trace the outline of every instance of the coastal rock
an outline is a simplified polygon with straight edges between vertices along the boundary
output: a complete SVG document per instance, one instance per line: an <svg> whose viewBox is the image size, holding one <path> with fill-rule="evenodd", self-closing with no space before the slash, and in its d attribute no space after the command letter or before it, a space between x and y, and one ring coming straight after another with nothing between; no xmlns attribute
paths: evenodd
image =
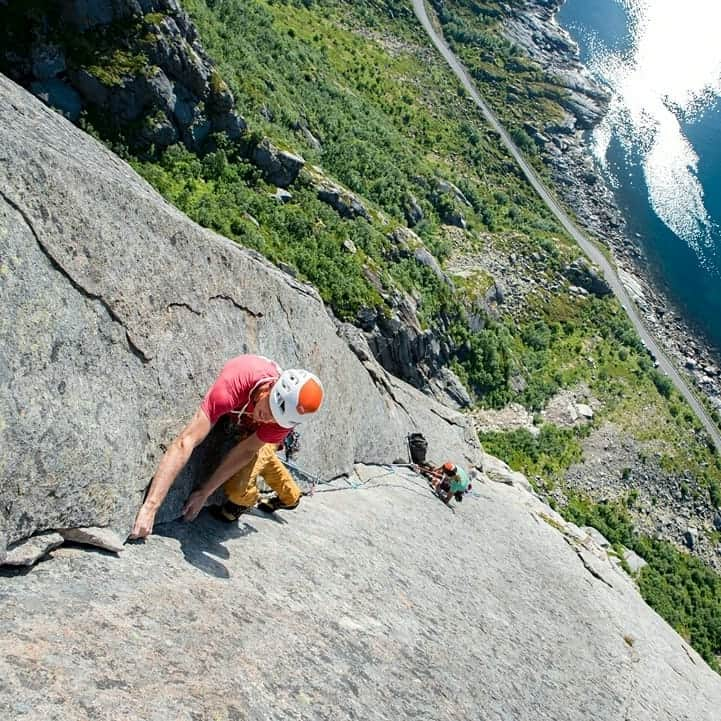
<svg viewBox="0 0 721 721"><path fill-rule="evenodd" d="M254 253L199 227L167 203L124 162L4 77L0 77L0 142L4 158L0 168L0 252L3 281L0 296L5 315L0 330L0 428L0 477L13 480L0 488L3 546L52 529L107 527L125 537L163 450L192 416L226 359L244 352L259 352L276 359L282 366L309 366L323 379L328 399L323 415L305 427L297 464L322 478L340 477L360 461L388 462L404 454L406 434L415 429L459 459L474 465L481 453L468 420L389 375L372 357L360 362L341 337L316 291L288 276ZM176 519L191 489L213 468L226 440L219 430L198 447L173 487L156 521Z"/></svg>
<svg viewBox="0 0 721 721"><path fill-rule="evenodd" d="M566 121L557 128L547 127L546 132L553 134L557 132L565 134L578 128L583 130L592 128L602 117L610 99L609 94L594 81L579 59L577 46L565 30L560 27L555 20L555 14L562 3L555 0L523 0L513 7L507 6L503 26L504 32L511 41L525 50L566 92L560 103L573 117L572 125L564 127Z"/></svg>

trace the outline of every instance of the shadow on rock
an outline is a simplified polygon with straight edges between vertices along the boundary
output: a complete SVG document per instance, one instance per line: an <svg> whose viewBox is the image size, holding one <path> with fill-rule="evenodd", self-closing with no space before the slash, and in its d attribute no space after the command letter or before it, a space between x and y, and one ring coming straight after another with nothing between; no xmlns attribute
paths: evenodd
<svg viewBox="0 0 721 721"><path fill-rule="evenodd" d="M223 543L231 539L242 538L258 531L255 527L241 521L237 523L224 523L213 518L206 508L193 523L188 523L180 520L158 525L154 531L157 535L178 540L185 558L191 564L200 570L218 578L229 578L229 573L225 565L216 559L228 559L231 554Z"/></svg>

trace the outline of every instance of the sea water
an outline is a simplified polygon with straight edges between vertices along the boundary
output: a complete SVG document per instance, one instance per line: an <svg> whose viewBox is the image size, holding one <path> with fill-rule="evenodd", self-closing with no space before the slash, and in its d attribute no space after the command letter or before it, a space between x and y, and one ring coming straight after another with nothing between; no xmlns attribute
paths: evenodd
<svg viewBox="0 0 721 721"><path fill-rule="evenodd" d="M590 136L592 151L612 185L630 231L642 245L649 264L648 275L664 289L684 316L717 346L721 348L721 41L721 1L711 0L566 0L557 19L579 45L582 61L613 96L606 115Z"/></svg>

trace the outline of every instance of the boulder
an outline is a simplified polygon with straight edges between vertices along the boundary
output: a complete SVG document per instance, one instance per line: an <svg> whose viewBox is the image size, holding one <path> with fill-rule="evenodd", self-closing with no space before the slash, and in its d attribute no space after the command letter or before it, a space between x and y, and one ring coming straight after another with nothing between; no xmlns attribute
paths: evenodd
<svg viewBox="0 0 721 721"><path fill-rule="evenodd" d="M442 282L452 287L453 287L453 283L443 271L436 258L424 247L420 247L413 252L413 256L416 262L430 269L437 278Z"/></svg>
<svg viewBox="0 0 721 721"><path fill-rule="evenodd" d="M327 203L337 211L341 217L349 219L360 217L370 220L370 217L365 207L357 196L341 186L326 180L317 187L317 195L320 200Z"/></svg>
<svg viewBox="0 0 721 721"><path fill-rule="evenodd" d="M261 352L285 366L307 366L319 374L328 390L324 412L305 427L298 464L325 479L350 473L355 462L387 462L404 455L406 434L417 429L456 457L474 465L481 450L468 420L389 375L371 356L362 360L349 349L315 290L285 274L255 253L200 227L169 205L124 162L10 81L0 75L0 146L5 160L0 165L0 303L4 309L0 331L0 478L13 480L0 485L0 550L32 535L55 529L104 527L125 538L162 452L191 417L225 361L242 352ZM215 431L197 450L175 483L158 517L159 522L177 518L188 493L216 464L224 437Z"/></svg>
<svg viewBox="0 0 721 721"><path fill-rule="evenodd" d="M594 412L590 405L582 403L575 403L575 409L578 416L584 419L589 420L593 419L594 415Z"/></svg>
<svg viewBox="0 0 721 721"><path fill-rule="evenodd" d="M245 119L234 111L228 113L211 117L212 128L213 132L218 132L225 133L231 140L235 140L241 137L247 127Z"/></svg>
<svg viewBox="0 0 721 721"><path fill-rule="evenodd" d="M452 195L453 199L471 208L471 204L461 190L456 185L449 181L445 180L439 180L436 187L438 192L442 194L447 194Z"/></svg>
<svg viewBox="0 0 721 721"><path fill-rule="evenodd" d="M721 531L721 513L718 509L714 511L713 519L713 523L714 527L717 531Z"/></svg>
<svg viewBox="0 0 721 721"><path fill-rule="evenodd" d="M293 197L292 193L282 188L276 188L275 193L270 194L274 199L283 204L287 203L291 201Z"/></svg>
<svg viewBox="0 0 721 721"><path fill-rule="evenodd" d="M591 267L584 259L578 258L564 269L564 275L571 283L599 297L610 295L613 291L607 282L599 273L596 269Z"/></svg>
<svg viewBox="0 0 721 721"><path fill-rule="evenodd" d="M408 198L404 208L404 214L409 226L412 227L418 224L424 217L423 211L415 197L411 195Z"/></svg>
<svg viewBox="0 0 721 721"><path fill-rule="evenodd" d="M623 550L623 559L629 567L632 573L637 573L644 567L648 565L646 561L636 553L634 551L624 547Z"/></svg>
<svg viewBox="0 0 721 721"><path fill-rule="evenodd" d="M688 527L683 535L683 542L689 549L693 551L698 546L699 538L699 532L697 528L693 527Z"/></svg>
<svg viewBox="0 0 721 721"><path fill-rule="evenodd" d="M313 150L321 150L322 146L321 141L312 133L304 119L299 119L292 126L295 131L300 134L300 135Z"/></svg>
<svg viewBox="0 0 721 721"><path fill-rule="evenodd" d="M282 188L287 188L297 177L305 163L303 158L290 152L279 150L265 137L252 151L252 160L263 172L268 181Z"/></svg>
<svg viewBox="0 0 721 721"><path fill-rule="evenodd" d="M158 114L144 118L142 127L139 134L145 144L161 147L166 147L176 142L179 136L175 125L162 112Z"/></svg>

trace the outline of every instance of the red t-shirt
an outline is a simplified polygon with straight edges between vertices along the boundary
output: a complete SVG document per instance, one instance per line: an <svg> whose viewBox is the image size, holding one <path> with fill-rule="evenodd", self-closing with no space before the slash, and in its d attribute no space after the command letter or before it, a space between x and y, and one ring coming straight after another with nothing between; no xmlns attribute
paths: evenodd
<svg viewBox="0 0 721 721"><path fill-rule="evenodd" d="M266 443L281 443L291 431L274 423L257 424L252 421L253 402L249 399L253 390L264 382L277 380L281 372L276 363L264 357L250 354L236 357L227 362L216 380L207 393L200 407L214 426L221 416L235 412L235 422L250 434L255 432L260 440Z"/></svg>

